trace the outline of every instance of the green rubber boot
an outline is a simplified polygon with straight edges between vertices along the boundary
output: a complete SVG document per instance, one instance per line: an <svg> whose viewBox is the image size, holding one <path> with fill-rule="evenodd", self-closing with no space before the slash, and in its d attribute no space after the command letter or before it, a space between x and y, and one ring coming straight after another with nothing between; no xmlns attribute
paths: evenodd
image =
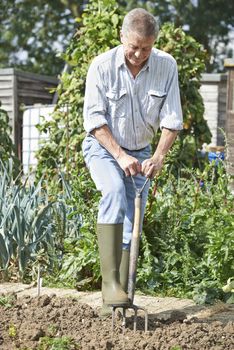
<svg viewBox="0 0 234 350"><path fill-rule="evenodd" d="M122 257L120 267L120 283L123 289L126 293L127 295L128 287L128 283L129 265L129 260L130 252L127 250L122 250ZM111 315L112 313L112 309L110 306L103 302L102 308L100 314L101 317L107 317Z"/></svg>
<svg viewBox="0 0 234 350"><path fill-rule="evenodd" d="M120 267L120 283L126 293L128 292L128 285L129 267L129 260L130 254L129 250L124 249L123 251L122 249L122 257Z"/></svg>
<svg viewBox="0 0 234 350"><path fill-rule="evenodd" d="M123 234L122 232L123 228L123 224L98 224L97 227L98 244L99 248L100 259L102 278L102 291L103 303L109 305L115 304L116 305L129 304L128 296L121 286L120 281L120 275L119 271L122 254L122 238Z"/></svg>

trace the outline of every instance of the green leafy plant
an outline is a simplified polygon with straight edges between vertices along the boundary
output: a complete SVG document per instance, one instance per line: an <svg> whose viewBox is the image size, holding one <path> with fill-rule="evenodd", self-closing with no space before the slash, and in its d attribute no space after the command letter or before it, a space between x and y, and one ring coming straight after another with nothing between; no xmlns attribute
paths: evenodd
<svg viewBox="0 0 234 350"><path fill-rule="evenodd" d="M50 178L54 175L56 183L57 167L61 168L65 172L66 178L72 180L80 171L85 166L81 156L81 144L85 134L83 127L83 103L85 83L86 76L89 65L94 56L111 48L119 44L119 31L122 17L114 0L108 1L98 1L91 0L84 10L82 17L76 19L80 25L67 50L63 57L72 69L72 71L63 73L61 77L61 82L57 89L59 99L52 117L51 121L46 122L39 126L39 130L49 134L49 141L39 150L38 157L39 162L37 170L40 178L42 174L46 174Z"/></svg>
<svg viewBox="0 0 234 350"><path fill-rule="evenodd" d="M168 164L157 180L156 187L152 184L143 226L144 232L142 237L137 278L137 288L144 292L155 294L171 295L191 297L198 303L211 303L218 299L225 299L221 287L234 273L233 257L234 253L233 247L234 233L233 227L234 217L234 199L229 187L229 178L221 162L217 167L214 162L206 165L203 171L188 169L183 169L177 178L173 175ZM76 182L78 195L75 191L70 194L76 202L82 214L82 225L80 231L79 239L65 239L64 244L64 253L61 268L58 272L58 279L62 284L86 290L98 287L100 282L100 270L96 236L95 232L98 196L95 190L90 186L90 179L85 176L85 170Z"/></svg>
<svg viewBox="0 0 234 350"><path fill-rule="evenodd" d="M183 169L177 178L173 176L169 167L165 167L164 171L158 179L156 188L151 190L145 217L144 227L145 237L143 241L141 266L139 272L138 288L147 288L156 292L161 291L167 294L194 296L202 292L204 301L222 297L221 286L234 274L234 264L233 260L234 252L234 232L233 228L234 216L234 199L229 187L229 178L221 162L217 167L214 162L206 165L203 171L187 169Z"/></svg>
<svg viewBox="0 0 234 350"><path fill-rule="evenodd" d="M20 279L24 279L28 269L32 262L36 260L37 254L42 250L46 252L49 269L54 265L54 257L58 257L62 253L64 237L75 236L79 233L80 221L80 215L76 214L70 215L74 208L65 203L63 199L58 196L56 200L51 201L40 180L36 185L27 178L23 183L13 177L13 163L10 159L6 164L0 163L0 265L2 272L4 278L7 280L10 268L17 268Z"/></svg>
<svg viewBox="0 0 234 350"><path fill-rule="evenodd" d="M14 162L15 170L19 167L20 163L19 160L16 155L16 149L11 138L12 129L9 123L9 117L7 113L4 109L1 108L1 100L0 103L0 160L4 162L8 160L10 158L12 158Z"/></svg>
<svg viewBox="0 0 234 350"><path fill-rule="evenodd" d="M81 224L78 237L70 236L71 237L66 237L63 243L63 255L60 267L52 277L46 278L47 285L61 285L72 288L76 287L80 290L94 288L100 283L100 268L96 234L96 219L98 207L98 200L100 196L94 188L90 177L87 177L87 172L84 168L80 170L79 177L72 181L73 186L69 186L69 182L62 176L62 185L65 189L69 187L69 199L65 200L73 207L77 207L77 211L73 211L73 215L80 215L80 220Z"/></svg>
<svg viewBox="0 0 234 350"><path fill-rule="evenodd" d="M0 306L3 306L5 308L11 308L13 305L15 298L11 295L3 295L1 296L0 297Z"/></svg>
<svg viewBox="0 0 234 350"><path fill-rule="evenodd" d="M203 147L201 146L205 143L209 144L211 140L211 134L207 122L204 118L204 106L202 97L199 91L201 84L201 75L205 70L205 64L208 58L207 52L203 48L194 38L186 34L181 28L176 28L172 23L165 23L161 29L157 41L156 46L160 49L171 54L176 60L178 68L181 101L183 113L184 127L177 140L177 147L174 152L174 156L171 163L178 168L178 163L181 167L181 164L188 166L200 166L197 151Z"/></svg>
<svg viewBox="0 0 234 350"><path fill-rule="evenodd" d="M208 278L202 280L199 284L195 285L192 294L193 295L193 299L198 305L201 304L212 304L222 299L224 300L222 290L219 286L220 284L218 285L217 281L211 280Z"/></svg>
<svg viewBox="0 0 234 350"><path fill-rule="evenodd" d="M178 345L171 347L170 350L182 350L182 348Z"/></svg>
<svg viewBox="0 0 234 350"><path fill-rule="evenodd" d="M74 342L71 338L67 337L63 336L65 337L57 338L44 337L40 339L40 343L38 347L37 346L37 350L77 350L80 348L79 345Z"/></svg>

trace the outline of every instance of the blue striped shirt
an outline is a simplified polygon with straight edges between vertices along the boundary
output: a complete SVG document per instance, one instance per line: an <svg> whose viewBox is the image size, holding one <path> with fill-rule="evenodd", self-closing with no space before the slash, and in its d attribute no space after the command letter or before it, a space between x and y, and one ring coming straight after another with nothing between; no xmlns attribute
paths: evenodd
<svg viewBox="0 0 234 350"><path fill-rule="evenodd" d="M104 125L108 125L115 139L121 147L131 150L136 150L145 147L150 143L158 128L167 128L180 131L183 127L181 106L178 82L178 75L176 62L172 56L160 50L153 48L151 53L147 62L135 78L133 77L126 64L122 45L96 57L90 65L87 76L84 106L84 128L88 134L94 129Z"/></svg>

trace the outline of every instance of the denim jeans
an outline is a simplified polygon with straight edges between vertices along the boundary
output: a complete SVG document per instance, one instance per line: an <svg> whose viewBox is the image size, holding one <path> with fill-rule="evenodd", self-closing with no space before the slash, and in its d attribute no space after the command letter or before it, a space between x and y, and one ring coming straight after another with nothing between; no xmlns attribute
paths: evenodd
<svg viewBox="0 0 234 350"><path fill-rule="evenodd" d="M103 147L99 143L92 135L87 135L83 142L82 148L85 161L94 182L96 186L97 190L101 191L102 196L100 201L97 222L100 223L110 223L112 224L123 223L123 248L129 250L134 220L134 207L135 191L131 177L126 177L124 172L110 153ZM130 155L137 158L139 162L151 157L151 147L148 146L140 150L134 151L124 150ZM150 183L149 181L142 192L141 225L141 231L143 219ZM139 174L134 178L137 188L141 188L146 180L147 179L143 176Z"/></svg>

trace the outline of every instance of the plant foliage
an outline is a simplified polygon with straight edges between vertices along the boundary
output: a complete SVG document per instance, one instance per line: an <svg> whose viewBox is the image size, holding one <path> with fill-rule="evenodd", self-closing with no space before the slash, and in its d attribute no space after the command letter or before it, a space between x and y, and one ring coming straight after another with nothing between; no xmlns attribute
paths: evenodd
<svg viewBox="0 0 234 350"><path fill-rule="evenodd" d="M0 44L0 67L18 67L22 70L44 74L54 75L60 73L63 67L63 60L56 55L57 52L65 49L67 44L75 30L76 24L73 18L79 15L83 5L83 1L75 0L55 0L51 1L43 0L36 0L32 1L28 0L2 0L0 3L0 29L1 33Z"/></svg>
<svg viewBox="0 0 234 350"><path fill-rule="evenodd" d="M41 176L44 171L50 175L56 173L57 165L61 166L69 176L73 173L78 173L83 164L80 153L82 141L84 137L83 120L83 100L86 75L90 63L95 56L119 44L119 34L123 16L120 12L115 1L90 1L83 13L82 18L76 19L81 25L63 57L72 68L71 72L65 72L61 78L61 83L58 87L59 101L52 116L52 120L39 125L40 130L49 134L49 141L41 149L38 155L39 163L38 172ZM203 116L204 108L201 96L199 92L201 74L205 67L206 53L194 39L184 33L180 28L175 28L172 24L167 24L162 27L156 46L161 49L171 53L178 62L181 96L185 130L180 134L178 151L175 155L178 161L190 165L196 163L194 155L204 142L210 143L211 134Z"/></svg>
<svg viewBox="0 0 234 350"><path fill-rule="evenodd" d="M184 119L184 129L171 153L164 171L158 179L157 198L151 193L147 209L144 228L145 234L142 243L138 286L156 292L192 294L195 290L203 290L206 301L207 288L216 289L233 274L233 197L228 190L228 178L223 167L216 168L214 164L207 165L203 170L189 170L185 165L194 166L196 162L196 152L203 143L210 141L210 132L203 118L204 107L199 92L201 74L205 66L206 54L198 43L179 28L167 24L162 27L157 44L158 47L172 54L178 62L179 78ZM49 191L53 194L59 193L67 182L71 189L71 201L76 203L82 216L81 239L77 241L65 241L65 248L60 275L62 279L76 279L80 287L83 281L87 289L87 282L93 287L100 277L99 262L95 234L95 223L99 197L84 165L81 153L81 145L84 135L82 114L85 79L89 64L96 55L120 43L118 37L123 14L113 1L99 1L90 1L81 18L76 19L81 24L63 58L72 66L71 71L63 74L58 88L59 100L51 120L40 126L41 131L49 133L49 142L42 147L38 155L38 173L40 178L43 173L49 180ZM64 183L58 182L59 169L64 170Z"/></svg>
<svg viewBox="0 0 234 350"><path fill-rule="evenodd" d="M188 166L198 165L197 160L197 150L201 149L204 143L210 143L211 139L211 133L204 117L204 106L202 97L199 92L201 76L205 69L205 64L207 56L201 45L193 38L185 33L181 28L177 28L169 23L167 23L162 27L157 42L157 47L171 54L176 59L178 67L180 92L184 123L184 128L178 138L177 147L177 151L175 152L173 162L184 164Z"/></svg>
<svg viewBox="0 0 234 350"><path fill-rule="evenodd" d="M53 2L44 0L1 0L0 5L0 31L2 34L0 40L0 66L5 67L13 66L21 69L48 74L56 74L60 73L63 67L63 61L58 57L56 57L56 52L61 51L67 46L76 26L74 18L79 16L89 1L85 0L53 0ZM211 59L208 66L209 70L215 69L223 70L223 58L233 56L231 45L227 44L231 42L230 30L234 22L233 6L232 1L226 0L213 0L199 1L177 0L159 0L155 1L145 0L117 0L118 6L127 11L136 7L144 7L158 17L161 23L169 22L174 23L176 27L185 26L187 31L191 35L205 47L211 55Z"/></svg>
<svg viewBox="0 0 234 350"><path fill-rule="evenodd" d="M80 226L80 215L71 215L68 222L69 214L75 210L64 203L64 199L59 199L58 195L56 200L51 202L45 189L40 180L36 185L26 178L23 184L17 179L15 180L13 174L13 163L11 159L6 163L0 163L0 266L3 278L7 279L10 274L11 268L14 269L12 273L16 272L21 280L25 278L32 264L36 259L38 254L44 252L48 262L48 267L52 269L55 257L58 259L62 252L64 238L68 236L76 236Z"/></svg>
<svg viewBox="0 0 234 350"><path fill-rule="evenodd" d="M144 227L145 237L143 257L139 281L140 285L156 291L179 292L191 294L192 290L197 295L203 293L203 301L207 302L208 294L218 297L217 290L234 274L234 197L228 186L229 179L222 164L217 165L213 162L207 165L203 171L185 169L177 179L171 173L168 167L164 169L164 173L158 179L156 193L151 192L146 213Z"/></svg>
<svg viewBox="0 0 234 350"><path fill-rule="evenodd" d="M4 109L1 108L1 100L0 102L0 160L4 162L5 161L6 161L10 158L12 158L16 167L19 166L19 161L16 155L16 149L11 138L12 129L9 123L9 117L7 113Z"/></svg>

